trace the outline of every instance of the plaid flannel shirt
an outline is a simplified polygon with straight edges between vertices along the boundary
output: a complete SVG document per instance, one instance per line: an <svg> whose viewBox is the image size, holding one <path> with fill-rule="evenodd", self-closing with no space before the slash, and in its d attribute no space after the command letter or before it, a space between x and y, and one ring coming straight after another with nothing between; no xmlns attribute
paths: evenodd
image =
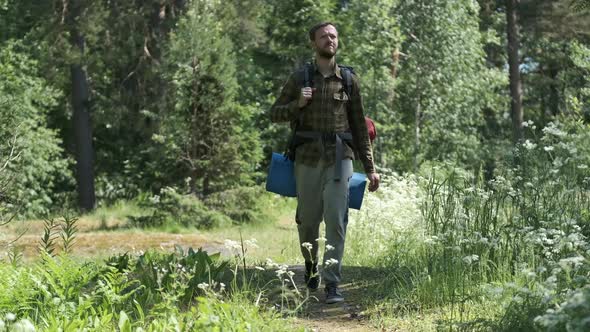
<svg viewBox="0 0 590 332"><path fill-rule="evenodd" d="M280 95L270 110L270 117L272 122L289 122L294 123L299 120L300 114L302 122L297 129L303 131L312 131L328 133L338 133L350 131L353 137L353 144L367 174L375 172L371 145L366 125L359 81L357 75L352 75L352 96L348 96L345 89L340 67L336 65L333 73L325 79L314 64L313 86L314 90L311 101L303 108L298 108L298 101L302 86L303 68L290 75ZM322 157L329 166L335 162L335 142L325 142L322 150L320 140L314 140L297 147L295 162L315 167ZM348 145L344 143L344 158L354 159L354 152Z"/></svg>

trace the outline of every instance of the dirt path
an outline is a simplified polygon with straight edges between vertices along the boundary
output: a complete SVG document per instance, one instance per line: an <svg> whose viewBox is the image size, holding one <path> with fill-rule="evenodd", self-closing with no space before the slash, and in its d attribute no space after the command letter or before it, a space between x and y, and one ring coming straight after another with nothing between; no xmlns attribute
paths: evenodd
<svg viewBox="0 0 590 332"><path fill-rule="evenodd" d="M191 247L195 249L200 248L210 252L218 252L223 250L223 242L208 238L200 234L176 234L158 231L149 231L120 228L123 223L119 221L112 221L105 225L100 225L95 221L87 219L82 219L77 223L78 231L75 237L73 251L76 256L99 258L128 252L136 253L150 249L159 249L171 252L177 245L185 249ZM13 245L21 251L25 260L31 260L38 256L39 248L43 234L43 221L27 221L26 223L11 225L0 236L0 243L7 243L22 235ZM0 255L5 255L7 248L0 245ZM60 245L61 239L57 238L56 242ZM106 230L101 229L106 226Z"/></svg>
<svg viewBox="0 0 590 332"><path fill-rule="evenodd" d="M350 332L373 331L381 331L372 326L368 320L363 314L362 301L362 288L358 286L356 282L352 282L341 285L341 289L345 298L344 303L332 304L325 304L325 295L322 284L319 289L310 293L310 297L305 308L297 319L298 323L312 331L320 332L329 331L346 331ZM305 290L305 286L303 277L305 268L301 265L293 265L289 270L296 272L295 281L301 290ZM345 272L344 277L347 277Z"/></svg>

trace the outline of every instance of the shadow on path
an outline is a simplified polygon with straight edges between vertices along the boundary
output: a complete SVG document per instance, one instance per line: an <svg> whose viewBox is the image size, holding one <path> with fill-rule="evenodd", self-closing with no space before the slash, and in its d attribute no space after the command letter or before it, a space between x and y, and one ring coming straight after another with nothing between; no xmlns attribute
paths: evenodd
<svg viewBox="0 0 590 332"><path fill-rule="evenodd" d="M343 266L343 283L340 285L345 301L337 304L325 304L325 297L324 286L323 282L316 291L309 291L304 282L304 275L305 267L301 265L291 265L288 270L294 272L293 280L302 296L298 298L295 294L295 286L286 291L279 286L280 280L276 275L275 271L267 271L263 273L250 270L246 273L255 273L257 286L270 285L270 291L264 295L269 299L268 305L289 310L297 308L296 315L298 323L313 331L387 331L384 329L373 326L365 312L368 306L381 300L381 296L375 292L375 286L381 283L388 274L384 269L378 269L371 267Z"/></svg>

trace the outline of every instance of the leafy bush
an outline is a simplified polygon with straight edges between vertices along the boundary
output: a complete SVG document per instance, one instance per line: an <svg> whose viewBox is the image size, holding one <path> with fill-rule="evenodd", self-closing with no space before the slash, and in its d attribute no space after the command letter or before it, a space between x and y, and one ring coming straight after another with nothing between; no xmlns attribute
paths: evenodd
<svg viewBox="0 0 590 332"><path fill-rule="evenodd" d="M253 305L251 300L238 296L221 300L228 295L224 291L223 279L227 270L227 262L220 259L219 255L210 255L201 250L196 251L189 249L186 253L178 247L175 253L162 253L150 251L137 257L126 254L112 257L105 262L79 262L67 255L51 256L44 252L41 260L29 267L17 267L0 262L0 320L6 317L11 318L2 324L10 326L25 324L45 330L80 330L84 329L101 330L114 330L117 326L122 330L131 327L159 331L165 326L185 326L180 330L204 330L211 330L250 326L256 330L284 330L280 321L271 322L276 316Z"/></svg>
<svg viewBox="0 0 590 332"><path fill-rule="evenodd" d="M263 204L263 200L269 197L262 187L240 187L212 194L205 198L204 203L209 207L223 214L231 219L234 223L238 223L260 221L265 219L265 213Z"/></svg>
<svg viewBox="0 0 590 332"><path fill-rule="evenodd" d="M201 249L195 251L190 247L186 253L178 246L175 253L165 253L154 251L149 251L136 258L132 258L127 254L113 257L106 263L121 272L128 271L130 275L142 285L142 289L138 293L144 303L151 301L157 304L158 292L178 293L180 303L187 305L198 294L203 296L203 290L198 289L200 284L224 281L224 276L227 271L228 261L222 261L219 253L211 255Z"/></svg>
<svg viewBox="0 0 590 332"><path fill-rule="evenodd" d="M535 321L538 325L548 331L586 331L590 330L590 286L586 286L570 293L565 301L555 309L550 309L543 315L538 316Z"/></svg>
<svg viewBox="0 0 590 332"><path fill-rule="evenodd" d="M20 155L18 159L9 166L8 173L12 179L11 190L7 193L14 205L18 205L27 215L37 215L48 212L51 206L57 203L60 197L55 191L58 187L67 187L71 185L70 160L64 158L60 140L56 131L47 127L47 113L56 106L59 93L48 85L37 73L37 63L18 51L17 44L7 43L0 49L0 116L0 142L13 142Z"/></svg>
<svg viewBox="0 0 590 332"><path fill-rule="evenodd" d="M133 225L141 227L158 227L170 224L178 224L186 227L207 228L217 227L231 224L231 220L226 216L219 212L210 209L199 199L195 195L178 193L176 189L168 187L161 190L161 194L152 197L148 199L144 198L139 202L141 206L151 211L151 215L141 216L131 216L130 219Z"/></svg>

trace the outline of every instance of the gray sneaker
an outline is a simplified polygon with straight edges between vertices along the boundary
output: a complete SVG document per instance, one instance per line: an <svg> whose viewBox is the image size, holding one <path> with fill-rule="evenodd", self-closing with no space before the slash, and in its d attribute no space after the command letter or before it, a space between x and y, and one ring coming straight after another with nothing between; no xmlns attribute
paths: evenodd
<svg viewBox="0 0 590 332"><path fill-rule="evenodd" d="M326 304L332 304L342 302L344 301L344 298L341 293L337 286L333 285L329 285L325 287L326 297Z"/></svg>

